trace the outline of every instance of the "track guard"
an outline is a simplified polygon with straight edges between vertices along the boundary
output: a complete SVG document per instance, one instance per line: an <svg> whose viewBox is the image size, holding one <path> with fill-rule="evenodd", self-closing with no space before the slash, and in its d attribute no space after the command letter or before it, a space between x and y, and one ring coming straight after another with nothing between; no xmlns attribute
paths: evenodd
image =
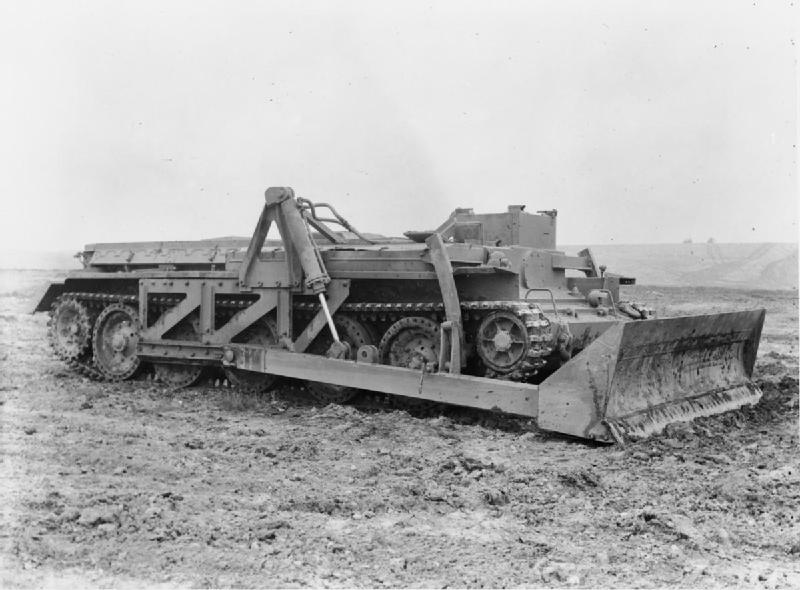
<svg viewBox="0 0 800 590"><path fill-rule="evenodd" d="M65 283L50 283L47 288L40 298L38 303L35 308L31 313L42 312L49 311L53 302L65 292Z"/></svg>
<svg viewBox="0 0 800 590"><path fill-rule="evenodd" d="M538 424L541 428L605 442L621 441L626 438L641 438L661 431L667 424L719 413L757 402L762 394L751 380L759 340L766 310L761 310L628 322L613 326L540 385Z"/></svg>

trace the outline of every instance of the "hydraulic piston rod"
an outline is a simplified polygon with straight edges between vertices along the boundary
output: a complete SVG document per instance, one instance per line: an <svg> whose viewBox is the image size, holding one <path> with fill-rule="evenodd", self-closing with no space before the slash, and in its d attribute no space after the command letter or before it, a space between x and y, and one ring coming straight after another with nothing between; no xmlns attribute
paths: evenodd
<svg viewBox="0 0 800 590"><path fill-rule="evenodd" d="M330 330L333 338L336 343L340 343L340 339L328 307L327 302L325 298L324 293L320 292L318 295L321 306L324 313Z"/></svg>

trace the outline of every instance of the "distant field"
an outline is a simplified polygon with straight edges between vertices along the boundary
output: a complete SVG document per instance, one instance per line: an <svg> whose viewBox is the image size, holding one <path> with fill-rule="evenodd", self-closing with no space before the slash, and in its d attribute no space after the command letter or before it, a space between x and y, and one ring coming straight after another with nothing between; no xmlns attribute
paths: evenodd
<svg viewBox="0 0 800 590"><path fill-rule="evenodd" d="M798 245L792 243L715 244L696 243L692 244L620 245L590 246L599 264L605 264L610 272L636 277L638 284L666 286L700 286L771 289L796 289L798 285ZM70 269L80 267L72 252L47 252L14 251L0 253L0 269ZM584 246L561 246L567 253L575 253Z"/></svg>
<svg viewBox="0 0 800 590"><path fill-rule="evenodd" d="M610 272L636 277L638 283L644 285L725 287L772 289L796 289L798 285L798 245L791 243L715 244L696 243L692 244L622 245L590 246L599 264L605 264ZM582 248L565 246L565 250L572 253Z"/></svg>
<svg viewBox="0 0 800 590"><path fill-rule="evenodd" d="M80 264L74 255L77 251L77 247L74 251L51 251L43 252L20 250L0 251L0 269L15 270L49 270L72 269L80 268Z"/></svg>

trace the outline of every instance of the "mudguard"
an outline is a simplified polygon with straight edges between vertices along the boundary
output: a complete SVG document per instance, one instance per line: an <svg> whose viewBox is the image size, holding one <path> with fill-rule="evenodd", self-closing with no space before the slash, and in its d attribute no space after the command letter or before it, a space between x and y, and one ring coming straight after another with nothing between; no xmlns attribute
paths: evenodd
<svg viewBox="0 0 800 590"><path fill-rule="evenodd" d="M65 292L65 283L51 283L40 298L38 303L32 313L50 311L52 303L61 295Z"/></svg>

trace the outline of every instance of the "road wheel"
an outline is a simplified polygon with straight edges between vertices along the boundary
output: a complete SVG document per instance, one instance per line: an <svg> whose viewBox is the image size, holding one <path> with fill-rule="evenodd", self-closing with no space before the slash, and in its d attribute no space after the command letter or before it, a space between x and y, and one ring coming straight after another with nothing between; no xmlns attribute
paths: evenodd
<svg viewBox="0 0 800 590"><path fill-rule="evenodd" d="M132 307L118 302L105 307L96 320L93 335L94 366L107 380L118 381L130 378L140 366L140 359L137 354L137 346L139 338L139 321L137 311Z"/></svg>
<svg viewBox="0 0 800 590"><path fill-rule="evenodd" d="M391 325L384 335L379 345L379 356L381 363L411 369L422 372L436 372L438 368L439 347L440 341L439 324L429 318L414 316L403 318ZM415 411L430 410L437 407L436 403L421 399L402 396L392 396L392 403L397 407L404 407Z"/></svg>
<svg viewBox="0 0 800 590"><path fill-rule="evenodd" d="M263 393L273 388L278 380L278 376L264 373L242 370L232 367L225 367L224 372L230 384L240 391L247 393ZM233 342L267 347L278 345L278 333L277 324L272 317L264 317L247 328L235 338Z"/></svg>
<svg viewBox="0 0 800 590"><path fill-rule="evenodd" d="M201 377L203 370L202 365L195 365L175 363L154 363L154 376L157 381L172 389L178 389L194 385ZM174 340L198 342L201 338L199 331L198 319L189 317L185 319L165 335L165 339Z"/></svg>
<svg viewBox="0 0 800 590"><path fill-rule="evenodd" d="M430 372L435 372L438 368L439 342L439 325L433 320L423 317L412 316L403 318L392 324L384 335L379 345L379 355L382 363L385 364Z"/></svg>
<svg viewBox="0 0 800 590"><path fill-rule="evenodd" d="M368 326L351 317L343 315L336 315L333 320L339 335L340 339L349 346L350 358L354 358L359 346L374 345L375 337ZM343 404L350 400L360 391L356 388L329 384L313 381L307 381L307 388L314 398L323 403L332 403ZM329 328L326 326L307 349L308 354L326 355L334 341Z"/></svg>

